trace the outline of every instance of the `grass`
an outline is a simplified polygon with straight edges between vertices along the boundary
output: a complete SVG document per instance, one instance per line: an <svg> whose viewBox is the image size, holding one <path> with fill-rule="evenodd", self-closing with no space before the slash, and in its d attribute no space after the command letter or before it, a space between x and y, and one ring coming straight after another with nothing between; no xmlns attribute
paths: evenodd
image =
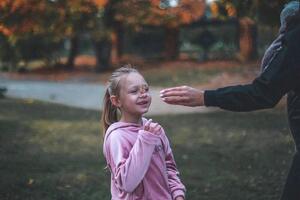
<svg viewBox="0 0 300 200"><path fill-rule="evenodd" d="M109 199L109 173L104 170L105 162L102 155L99 119L100 112L71 108L53 104L20 100L6 99L0 99L0 196L0 200L100 200ZM261 200L269 200L278 199L291 161L294 147L288 128L284 109L278 108L274 110L246 113L217 112L206 114L194 114L163 116L153 116L153 119L161 123L170 139L178 167L181 173L181 178L188 190L187 199L194 200L248 200L252 199Z"/></svg>
<svg viewBox="0 0 300 200"><path fill-rule="evenodd" d="M174 72L164 70L160 72L152 73L144 73L145 77L145 78L151 86L155 86L170 87L178 85L190 85L199 84L207 82L211 79L221 74L220 70L214 69L198 69L194 68L196 69L188 69L190 70L183 69L179 69Z"/></svg>
<svg viewBox="0 0 300 200"><path fill-rule="evenodd" d="M187 67L183 65L176 68L172 67L157 68L153 68L149 70L145 70L141 71L147 81L151 86L165 87L170 87L180 85L197 85L207 83L213 79L225 73L234 75L238 75L241 77L249 76L249 73L255 73L254 66L251 65L247 66L244 65L242 66L235 64L227 64L230 66L222 67L221 70L217 63L211 66L205 66L205 64L197 66L191 67L187 64Z"/></svg>
<svg viewBox="0 0 300 200"><path fill-rule="evenodd" d="M233 62L209 62L205 63L185 62L170 63L160 64L156 68L150 66L146 68L141 69L141 73L143 74L149 85L159 87L170 87L178 85L199 85L208 83L212 80L223 75L224 73L229 74L232 76L238 76L241 78L247 78L252 77L256 75L258 69L256 63L248 64L241 64Z"/></svg>
<svg viewBox="0 0 300 200"><path fill-rule="evenodd" d="M221 76L225 74L233 76L238 76L240 80L244 78L254 77L259 69L259 64L255 63L240 63L236 61L211 61L202 63L190 61L174 61L156 62L147 62L136 65L138 69L143 75L151 87L168 87L182 85L192 85L196 86L208 83L217 78L222 81L227 81ZM76 80L106 83L111 75L112 71L121 66L114 66L109 72L95 73L94 68L94 57L81 55L77 59L77 64L73 70L69 70L51 67L36 67L40 61L36 61L29 63L28 69L28 73L10 73L9 76L16 79L39 79L37 80L45 79L57 81L68 80L74 81Z"/></svg>

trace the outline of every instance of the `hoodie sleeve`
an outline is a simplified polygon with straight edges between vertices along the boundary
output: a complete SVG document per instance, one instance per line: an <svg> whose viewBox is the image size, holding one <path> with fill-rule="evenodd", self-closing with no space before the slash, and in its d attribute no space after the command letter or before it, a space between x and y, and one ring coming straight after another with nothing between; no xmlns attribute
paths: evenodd
<svg viewBox="0 0 300 200"><path fill-rule="evenodd" d="M110 135L111 136L107 139L106 146L108 149L109 165L110 165L113 178L115 184L119 189L129 193L133 192L140 183L144 177L148 169L152 156L155 146L160 143L160 137L152 134L146 131L140 130L136 141L131 149L131 146L123 135L121 131Z"/></svg>
<svg viewBox="0 0 300 200"><path fill-rule="evenodd" d="M166 155L165 159L166 163L167 174L169 187L171 192L172 198L174 199L179 196L181 196L185 197L186 188L185 187L181 181L179 177L179 172L176 166L175 160L170 145L169 141L163 130L162 133L163 131L162 135L164 139L164 146Z"/></svg>

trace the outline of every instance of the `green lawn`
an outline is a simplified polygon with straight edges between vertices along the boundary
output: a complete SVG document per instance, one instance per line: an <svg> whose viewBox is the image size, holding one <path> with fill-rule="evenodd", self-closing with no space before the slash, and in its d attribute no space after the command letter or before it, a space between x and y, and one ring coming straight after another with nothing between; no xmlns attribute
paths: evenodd
<svg viewBox="0 0 300 200"><path fill-rule="evenodd" d="M241 77L246 77L250 75L253 76L256 72L258 66L253 64L245 65L234 65L221 68L216 64L211 66L201 67L201 64L197 67L187 67L183 65L175 69L171 67L170 68L166 67L162 68L154 68L146 70L141 70L141 72L149 84L151 86L166 87L170 87L180 85L197 85L207 83L213 79L225 73L233 75L237 75Z"/></svg>
<svg viewBox="0 0 300 200"><path fill-rule="evenodd" d="M20 100L0 99L0 196L0 200L104 200L109 199L109 173L104 170L105 163L102 154L99 118L100 112L71 108L52 104ZM168 116L153 116L154 120L161 123L169 136L182 180L188 188L187 199L194 200L273 200L279 198L292 156L294 147L288 128L284 109L278 108L272 111L266 111L247 113L218 112L206 114L192 114Z"/></svg>

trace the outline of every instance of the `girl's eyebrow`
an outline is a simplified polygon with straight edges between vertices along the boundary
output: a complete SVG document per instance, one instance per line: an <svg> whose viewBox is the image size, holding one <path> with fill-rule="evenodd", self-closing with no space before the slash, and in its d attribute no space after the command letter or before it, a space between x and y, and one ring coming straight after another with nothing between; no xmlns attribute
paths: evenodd
<svg viewBox="0 0 300 200"><path fill-rule="evenodd" d="M139 88L140 86L149 87L149 85L147 84L143 84L139 85L131 85L128 87L129 89L132 88Z"/></svg>
<svg viewBox="0 0 300 200"><path fill-rule="evenodd" d="M132 86L129 86L128 89L130 90L134 89L138 89L138 86L134 86L136 85Z"/></svg>

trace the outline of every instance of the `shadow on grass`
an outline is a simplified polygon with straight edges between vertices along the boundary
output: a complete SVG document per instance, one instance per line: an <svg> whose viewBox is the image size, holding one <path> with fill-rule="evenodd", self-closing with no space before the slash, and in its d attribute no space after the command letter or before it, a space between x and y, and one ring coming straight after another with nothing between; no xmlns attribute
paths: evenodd
<svg viewBox="0 0 300 200"><path fill-rule="evenodd" d="M72 108L46 103L7 99L1 99L0 104L0 139L1 143L0 154L0 200L34 200L38 199L49 200L95 200L109 199L110 195L109 186L109 174L103 169L105 165L102 153L99 118L100 120L100 112ZM272 111L266 111L247 113L220 112L205 114L195 114L164 116L153 116L154 120L160 122L164 128L170 140L181 176L188 189L187 199L222 200L245 200L249 199L264 200L278 199L284 182L293 152L293 144L288 128L284 111L279 108Z"/></svg>
<svg viewBox="0 0 300 200"><path fill-rule="evenodd" d="M289 131L284 110L278 108L274 111L265 111L246 113L235 113L222 111L208 114L192 114L176 116L162 117L155 118L164 126L171 141L176 160L184 181L188 189L187 199L227 200L246 200L250 199L263 200L279 199L280 195L291 160L294 149L292 140Z"/></svg>
<svg viewBox="0 0 300 200"><path fill-rule="evenodd" d="M17 100L7 100L0 100L0 136L1 140L0 163L0 199L3 200L34 200L41 199L45 200L90 199L109 199L108 173L105 173L103 156L100 153L101 144L100 129L98 121L99 117L99 113L95 112L49 104L39 103L29 103L25 101Z"/></svg>

